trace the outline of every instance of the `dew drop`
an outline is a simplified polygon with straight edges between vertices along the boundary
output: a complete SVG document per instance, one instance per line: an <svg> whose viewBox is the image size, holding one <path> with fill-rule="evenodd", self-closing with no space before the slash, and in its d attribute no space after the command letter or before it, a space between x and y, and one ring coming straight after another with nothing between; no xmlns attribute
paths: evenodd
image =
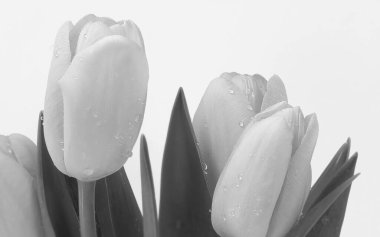
<svg viewBox="0 0 380 237"><path fill-rule="evenodd" d="M128 158L132 156L133 154L134 153L130 150L126 151L122 153L123 158Z"/></svg>
<svg viewBox="0 0 380 237"><path fill-rule="evenodd" d="M8 153L12 155L13 153L13 151L11 147L8 147L7 150Z"/></svg>
<svg viewBox="0 0 380 237"><path fill-rule="evenodd" d="M236 212L235 209L232 209L230 214L233 218L234 217L236 216Z"/></svg>
<svg viewBox="0 0 380 237"><path fill-rule="evenodd" d="M90 169L84 169L83 172L85 175L89 176L93 174L94 172L94 170Z"/></svg>
<svg viewBox="0 0 380 237"><path fill-rule="evenodd" d="M87 39L88 37L88 35L86 34L84 34L84 38Z"/></svg>
<svg viewBox="0 0 380 237"><path fill-rule="evenodd" d="M224 223L227 219L225 215L224 214L223 217L222 216Z"/></svg>
<svg viewBox="0 0 380 237"><path fill-rule="evenodd" d="M206 163L204 161L203 164L203 170L204 174L206 174L207 176L208 172L208 167Z"/></svg>
<svg viewBox="0 0 380 237"><path fill-rule="evenodd" d="M229 89L228 92L230 94L234 94L234 91L231 89Z"/></svg>
<svg viewBox="0 0 380 237"><path fill-rule="evenodd" d="M54 54L55 58L58 58L59 56L59 51L57 50L56 49Z"/></svg>
<svg viewBox="0 0 380 237"><path fill-rule="evenodd" d="M227 186L224 185L223 188L223 192L226 192L227 190Z"/></svg>
<svg viewBox="0 0 380 237"><path fill-rule="evenodd" d="M134 120L137 124L140 120L140 115L137 115Z"/></svg>
<svg viewBox="0 0 380 237"><path fill-rule="evenodd" d="M238 180L241 182L243 180L243 176L242 175L238 175Z"/></svg>
<svg viewBox="0 0 380 237"><path fill-rule="evenodd" d="M253 111L253 107L250 105L248 105L247 108L249 111Z"/></svg>
<svg viewBox="0 0 380 237"><path fill-rule="evenodd" d="M240 121L239 124L240 127L244 127L244 121Z"/></svg>

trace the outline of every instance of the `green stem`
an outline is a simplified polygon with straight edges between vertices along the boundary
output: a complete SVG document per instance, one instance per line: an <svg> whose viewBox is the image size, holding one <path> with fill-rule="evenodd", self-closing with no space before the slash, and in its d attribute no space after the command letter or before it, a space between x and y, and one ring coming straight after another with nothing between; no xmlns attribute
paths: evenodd
<svg viewBox="0 0 380 237"><path fill-rule="evenodd" d="M96 231L95 212L95 187L96 181L90 182L85 182L78 180L78 191L79 213L80 227L81 237L97 237Z"/></svg>

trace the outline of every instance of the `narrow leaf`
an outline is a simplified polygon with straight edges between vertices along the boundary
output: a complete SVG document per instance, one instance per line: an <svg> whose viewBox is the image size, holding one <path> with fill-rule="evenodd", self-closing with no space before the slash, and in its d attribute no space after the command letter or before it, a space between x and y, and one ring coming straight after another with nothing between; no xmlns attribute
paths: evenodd
<svg viewBox="0 0 380 237"><path fill-rule="evenodd" d="M42 164L43 181L47 207L53 228L57 237L80 237L79 224L78 217L74 207L74 202L72 194L72 191L66 183L66 176L59 171L52 162L45 143L43 128L43 112L41 112L39 118L37 146L38 148L38 155L41 156Z"/></svg>
<svg viewBox="0 0 380 237"><path fill-rule="evenodd" d="M320 196L323 191L335 176L336 174L337 169L339 169L347 160L349 154L350 148L350 139L348 139L347 142L342 145L328 165L323 172L316 182L313 186L308 197L307 201L306 201L303 209L303 213L306 213L312 206L316 204L316 200L321 197Z"/></svg>
<svg viewBox="0 0 380 237"><path fill-rule="evenodd" d="M294 228L285 236L289 237L305 237L317 222L327 210L338 198L342 194L348 189L353 181L358 175L353 176L345 181L341 184L335 189L323 198L320 202L310 209Z"/></svg>
<svg viewBox="0 0 380 237"><path fill-rule="evenodd" d="M144 237L158 237L159 235L156 206L155 194L151 168L148 149L147 143L144 135L141 135L140 146L140 159L141 181L142 194L143 212L143 229Z"/></svg>
<svg viewBox="0 0 380 237"><path fill-rule="evenodd" d="M97 181L95 193L95 204L96 216L102 236L107 237L126 237L124 236L142 237L142 216L131 187L123 167L120 170L111 175Z"/></svg>
<svg viewBox="0 0 380 237"><path fill-rule="evenodd" d="M180 237L193 236L202 237L217 236L212 227L210 211L211 205L211 201L200 160L199 153L186 102L183 90L180 88L178 92L172 112L165 147L163 160L161 182L161 192L159 218L160 236L171 237Z"/></svg>
<svg viewBox="0 0 380 237"><path fill-rule="evenodd" d="M307 236L310 237L339 237L345 214L348 199L350 191L350 186L344 192L334 203L326 212L320 219ZM328 185L325 192L327 193L334 189L341 183L345 180L353 176L356 164L357 158L357 153L355 153L345 165L341 169L338 176Z"/></svg>

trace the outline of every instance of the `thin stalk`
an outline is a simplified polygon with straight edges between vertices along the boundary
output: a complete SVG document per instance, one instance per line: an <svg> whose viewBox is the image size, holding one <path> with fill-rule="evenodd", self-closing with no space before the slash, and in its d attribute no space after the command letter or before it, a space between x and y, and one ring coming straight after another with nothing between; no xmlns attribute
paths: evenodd
<svg viewBox="0 0 380 237"><path fill-rule="evenodd" d="M79 211L80 229L81 237L97 237L96 231L95 212L95 187L96 181L90 182L85 182L78 180L78 193Z"/></svg>

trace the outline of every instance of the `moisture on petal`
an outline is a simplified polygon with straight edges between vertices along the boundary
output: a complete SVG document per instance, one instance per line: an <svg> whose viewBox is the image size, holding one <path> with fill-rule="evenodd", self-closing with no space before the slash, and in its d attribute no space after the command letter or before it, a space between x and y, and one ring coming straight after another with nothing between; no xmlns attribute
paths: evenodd
<svg viewBox="0 0 380 237"><path fill-rule="evenodd" d="M148 76L148 66L144 51L135 43L121 36L114 35L102 39L93 45L81 51L75 58L60 83L64 100L65 164L69 174L83 181L96 180L114 172L122 166L130 155L140 129L144 114Z"/></svg>

